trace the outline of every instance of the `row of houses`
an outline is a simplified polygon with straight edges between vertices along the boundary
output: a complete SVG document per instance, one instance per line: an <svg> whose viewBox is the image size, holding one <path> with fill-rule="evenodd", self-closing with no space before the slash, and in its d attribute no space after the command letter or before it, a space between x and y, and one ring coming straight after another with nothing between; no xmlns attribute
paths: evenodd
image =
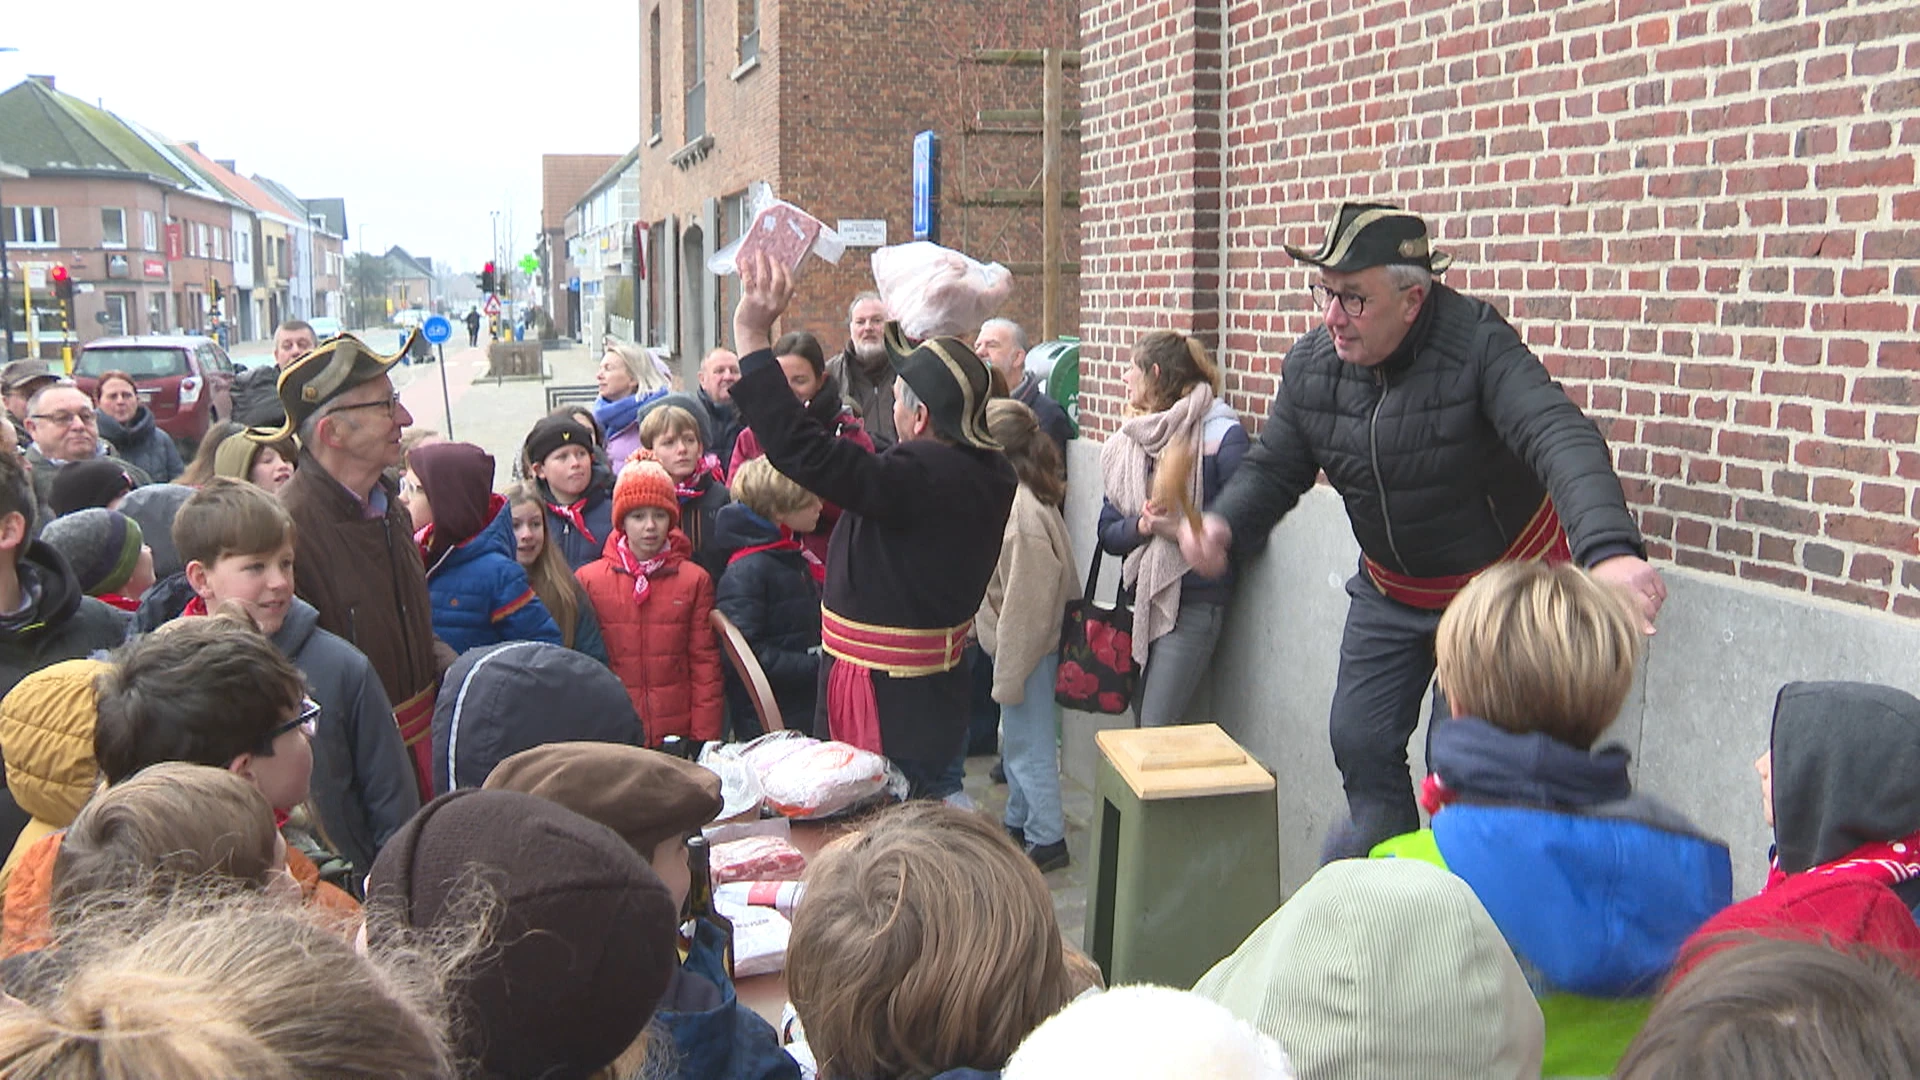
<svg viewBox="0 0 1920 1080"><path fill-rule="evenodd" d="M11 167L0 174L0 228L11 293L7 315L18 355L37 346L40 355L58 356L61 344L120 334L218 332L234 341L268 336L280 320L343 316L347 216L342 198L303 198L268 177L242 175L235 161L211 158L192 142L174 142L140 124L58 90L53 77L33 75L0 95L0 163ZM75 287L71 312L49 302L48 279L54 266L64 267Z"/></svg>
<svg viewBox="0 0 1920 1080"><path fill-rule="evenodd" d="M1016 0L976 0L953 9L860 0L815 5L769 0L641 0L637 80L641 125L626 154L549 155L543 159L543 207L535 297L552 315L556 334L592 343L609 336L659 348L690 369L711 347L727 343L737 279L708 272L708 259L744 234L756 208L774 197L792 202L846 234L849 249L838 266L810 260L788 326L813 331L833 349L845 339L847 303L873 284L868 259L875 247L914 239L913 145L923 131L937 137L938 240L1010 268L1016 280L1009 314L1030 327L1072 333L1078 322L1078 93L1070 71L1063 88L1062 217L1055 241L1066 280L1049 319L1042 314L1042 68L1034 62L1049 48L1077 63L1074 5Z"/></svg>

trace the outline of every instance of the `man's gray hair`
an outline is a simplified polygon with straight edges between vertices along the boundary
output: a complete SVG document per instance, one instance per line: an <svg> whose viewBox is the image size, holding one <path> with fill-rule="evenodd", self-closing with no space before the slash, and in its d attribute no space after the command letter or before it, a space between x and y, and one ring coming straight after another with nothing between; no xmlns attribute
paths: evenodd
<svg viewBox="0 0 1920 1080"><path fill-rule="evenodd" d="M1388 264L1386 268L1390 282L1400 291L1405 291L1417 286L1430 293L1433 282L1433 275L1428 269L1405 264Z"/></svg>
<svg viewBox="0 0 1920 1080"><path fill-rule="evenodd" d="M847 314L849 321L853 319L853 310L862 303L868 301L881 302L884 308L884 300L877 291L867 290L859 293L850 301Z"/></svg>
<svg viewBox="0 0 1920 1080"><path fill-rule="evenodd" d="M1010 334L1017 350L1023 353L1029 350L1029 343L1027 335L1022 326L1012 320L1004 318L992 318L982 324L982 331L994 328L1006 329Z"/></svg>
<svg viewBox="0 0 1920 1080"><path fill-rule="evenodd" d="M909 383L902 379L896 385L896 396L897 400L907 412L911 413L923 407L923 403Z"/></svg>

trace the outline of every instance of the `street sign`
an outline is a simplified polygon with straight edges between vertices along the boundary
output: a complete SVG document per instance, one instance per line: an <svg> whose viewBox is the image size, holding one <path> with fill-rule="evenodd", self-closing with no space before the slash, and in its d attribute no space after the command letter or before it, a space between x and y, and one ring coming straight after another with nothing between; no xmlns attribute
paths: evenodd
<svg viewBox="0 0 1920 1080"><path fill-rule="evenodd" d="M427 318L422 325L422 334L429 343L436 344L444 343L451 337L452 329L450 321L443 316L436 314Z"/></svg>
<svg viewBox="0 0 1920 1080"><path fill-rule="evenodd" d="M913 145L912 168L912 239L939 242L939 138L932 130L926 130L915 135Z"/></svg>
<svg viewBox="0 0 1920 1080"><path fill-rule="evenodd" d="M484 312L490 316L496 316L500 314L501 310L501 305L497 296L489 294L483 306Z"/></svg>
<svg viewBox="0 0 1920 1080"><path fill-rule="evenodd" d="M847 248L875 247L883 247L887 245L887 223L885 219L839 219L836 224L836 231Z"/></svg>

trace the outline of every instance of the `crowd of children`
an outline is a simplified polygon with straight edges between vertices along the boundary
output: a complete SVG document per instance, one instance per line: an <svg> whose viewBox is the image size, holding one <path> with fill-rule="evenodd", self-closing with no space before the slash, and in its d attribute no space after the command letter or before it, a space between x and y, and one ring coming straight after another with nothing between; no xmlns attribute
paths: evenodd
<svg viewBox="0 0 1920 1080"><path fill-rule="evenodd" d="M985 433L1019 481L972 632L991 661L1009 799L1001 822L934 798L885 809L844 827L810 865L784 963L794 1020L777 1029L739 999L717 925L685 918L696 885L689 844L723 812L719 776L658 747L760 734L753 685L723 657L719 634L737 631L786 729L815 732L824 688L821 602L837 508L774 466L753 430L726 429L724 385L671 393L643 354L609 350L595 407L540 418L499 494L494 459L475 444L410 438L397 485L428 585L433 636L460 655L439 677L425 793L373 659L327 629L296 589L296 520L280 497L298 455L290 443L217 427L176 484L129 491L114 467L63 474L50 522L17 454L0 453L0 837L0 1077L516 1077L971 1080L1072 1077L1401 1078L1920 1076L1920 698L1859 682L1786 685L1756 769L1774 848L1765 889L1736 904L1728 848L1630 783L1626 751L1603 741L1632 684L1644 641L1637 612L1615 588L1566 563L1504 561L1473 578L1439 617L1436 676L1452 715L1432 730L1421 800L1431 825L1324 867L1191 988L1103 987L1100 970L1061 937L1045 873L1067 863L1054 698L1061 613L1080 588L1065 519L1065 465L1031 408L1003 395L984 405ZM1138 416L1107 444L1100 536L1139 598L1140 722L1178 721L1217 638L1231 584L1186 574L1155 471L1168 447L1191 448L1185 502L1211 500L1248 445L1203 348L1177 334L1143 340L1126 377ZM786 334L770 350L809 423L866 454L874 448L809 334Z"/></svg>

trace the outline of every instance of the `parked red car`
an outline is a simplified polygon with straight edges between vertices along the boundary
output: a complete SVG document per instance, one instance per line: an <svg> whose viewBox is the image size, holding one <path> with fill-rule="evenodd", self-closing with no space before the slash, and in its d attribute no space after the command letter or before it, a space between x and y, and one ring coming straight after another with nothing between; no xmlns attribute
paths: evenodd
<svg viewBox="0 0 1920 1080"><path fill-rule="evenodd" d="M183 446L183 456L190 457L212 423L231 416L231 387L236 369L225 352L211 337L181 335L102 338L85 344L74 362L74 379L81 390L93 397L99 376L114 370L132 375L142 403L153 412L156 425Z"/></svg>

